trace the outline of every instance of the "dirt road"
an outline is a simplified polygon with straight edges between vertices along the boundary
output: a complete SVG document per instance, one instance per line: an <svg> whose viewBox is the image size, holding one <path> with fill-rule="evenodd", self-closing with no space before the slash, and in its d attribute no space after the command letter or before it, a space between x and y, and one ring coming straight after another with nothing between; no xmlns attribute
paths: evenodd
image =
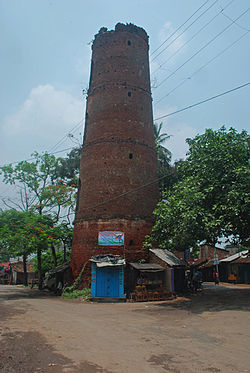
<svg viewBox="0 0 250 373"><path fill-rule="evenodd" d="M78 372L91 373L101 372L108 373L139 373L170 372L174 373L231 372L250 372L250 287L206 285L202 293L189 298L181 298L174 301L147 303L89 303L78 301L66 300L34 290L26 289L21 287L0 285L0 373Z"/></svg>

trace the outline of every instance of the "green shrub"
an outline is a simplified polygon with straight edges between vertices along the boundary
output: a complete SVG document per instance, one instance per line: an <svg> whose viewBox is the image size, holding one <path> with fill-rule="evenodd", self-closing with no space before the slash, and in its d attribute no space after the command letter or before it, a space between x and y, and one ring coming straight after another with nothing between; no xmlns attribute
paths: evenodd
<svg viewBox="0 0 250 373"><path fill-rule="evenodd" d="M85 288L81 290L74 289L74 286L69 286L71 287L67 287L63 290L62 297L64 298L71 299L80 298L84 298L84 300L88 300L90 298L91 294L91 289L89 288Z"/></svg>

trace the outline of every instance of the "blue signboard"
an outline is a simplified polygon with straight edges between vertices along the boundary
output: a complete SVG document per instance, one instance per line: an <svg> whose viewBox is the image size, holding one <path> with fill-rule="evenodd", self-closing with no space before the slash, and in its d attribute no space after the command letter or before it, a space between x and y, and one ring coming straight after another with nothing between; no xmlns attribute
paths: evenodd
<svg viewBox="0 0 250 373"><path fill-rule="evenodd" d="M102 231L104 232L99 232L98 237L98 245L103 246L120 246L124 245L124 234L123 232L113 231Z"/></svg>

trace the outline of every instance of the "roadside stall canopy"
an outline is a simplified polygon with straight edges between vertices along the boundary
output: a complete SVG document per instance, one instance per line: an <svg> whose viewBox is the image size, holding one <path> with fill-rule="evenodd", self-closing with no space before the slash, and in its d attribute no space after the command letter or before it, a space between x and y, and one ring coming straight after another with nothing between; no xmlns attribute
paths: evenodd
<svg viewBox="0 0 250 373"><path fill-rule="evenodd" d="M96 264L96 266L100 268L100 267L115 266L123 266L126 264L125 259L119 256L110 254L106 254L102 255L98 255L91 257L90 261Z"/></svg>
<svg viewBox="0 0 250 373"><path fill-rule="evenodd" d="M166 269L158 264L152 263L129 263L130 266L135 269L140 271L141 272L160 272L165 270Z"/></svg>

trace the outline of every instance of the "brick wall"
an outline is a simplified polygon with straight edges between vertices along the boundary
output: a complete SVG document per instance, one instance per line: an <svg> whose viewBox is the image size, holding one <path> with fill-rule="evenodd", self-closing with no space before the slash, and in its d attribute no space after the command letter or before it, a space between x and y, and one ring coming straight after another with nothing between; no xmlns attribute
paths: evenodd
<svg viewBox="0 0 250 373"><path fill-rule="evenodd" d="M118 24L115 30L108 31L103 27L96 36L92 46L92 55L90 81L87 102L84 141L80 169L80 186L74 232L71 263L73 274L76 278L84 263L93 255L105 253L119 254L124 255L127 261L136 261L145 257L146 253L142 248L145 235L150 233L152 226L152 213L158 201L158 183L153 181L157 180L157 160L154 142L151 92L150 85L148 51L148 37L144 30L133 25L126 25ZM100 248L97 244L98 232L104 230L125 231L125 252L122 247L112 248ZM150 183L145 187L141 186Z"/></svg>
<svg viewBox="0 0 250 373"><path fill-rule="evenodd" d="M214 257L214 247L210 246L211 245L207 245L203 244L205 245L200 245L200 259L213 259ZM224 258L228 256L229 254L227 251L219 248L216 248L216 255L217 255L219 260Z"/></svg>

